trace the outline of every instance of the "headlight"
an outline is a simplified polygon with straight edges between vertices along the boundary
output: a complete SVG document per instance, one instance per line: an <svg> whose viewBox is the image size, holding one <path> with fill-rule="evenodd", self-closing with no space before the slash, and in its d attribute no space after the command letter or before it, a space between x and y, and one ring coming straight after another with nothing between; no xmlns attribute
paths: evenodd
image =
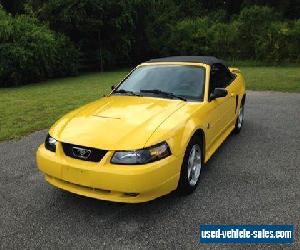
<svg viewBox="0 0 300 250"><path fill-rule="evenodd" d="M52 137L48 134L45 141L45 145L46 149L47 149L53 152L56 152L56 147L57 141L56 139Z"/></svg>
<svg viewBox="0 0 300 250"><path fill-rule="evenodd" d="M113 156L111 160L111 163L116 164L133 165L138 164L144 164L159 160L165 158L171 154L168 144L164 142L148 148L132 151L116 151Z"/></svg>

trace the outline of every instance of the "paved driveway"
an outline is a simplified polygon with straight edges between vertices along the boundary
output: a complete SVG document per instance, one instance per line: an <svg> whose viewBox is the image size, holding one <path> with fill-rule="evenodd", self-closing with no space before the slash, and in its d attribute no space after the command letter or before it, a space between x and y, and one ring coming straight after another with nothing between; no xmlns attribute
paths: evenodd
<svg viewBox="0 0 300 250"><path fill-rule="evenodd" d="M95 200L74 195L53 188L44 181L42 174L38 172L35 163L35 152L38 145L45 139L46 131L37 132L16 141L8 141L0 143L0 245L1 249L14 248L110 248L125 249L146 248L196 248L215 249L250 248L257 249L258 245L199 245L199 224L295 224L297 231L297 243L290 245L260 245L261 248L276 249L287 248L300 249L300 141L300 94L290 94L266 92L248 92L245 125L239 136L230 136L209 162L202 176L201 182L196 192L188 197L179 197L173 194L145 204L119 204Z"/></svg>

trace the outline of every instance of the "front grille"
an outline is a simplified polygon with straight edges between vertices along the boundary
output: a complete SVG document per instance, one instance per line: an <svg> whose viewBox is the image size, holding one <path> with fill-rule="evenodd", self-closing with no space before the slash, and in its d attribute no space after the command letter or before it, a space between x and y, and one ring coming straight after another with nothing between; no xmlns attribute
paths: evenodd
<svg viewBox="0 0 300 250"><path fill-rule="evenodd" d="M78 159L86 161L99 162L104 156L107 152L107 150L103 150L94 148L77 145L66 143L62 143L63 150L66 156L68 156L75 159ZM86 158L82 156L78 155L76 155L76 150L74 153L74 147L78 149L78 148L88 150L90 150L90 154Z"/></svg>

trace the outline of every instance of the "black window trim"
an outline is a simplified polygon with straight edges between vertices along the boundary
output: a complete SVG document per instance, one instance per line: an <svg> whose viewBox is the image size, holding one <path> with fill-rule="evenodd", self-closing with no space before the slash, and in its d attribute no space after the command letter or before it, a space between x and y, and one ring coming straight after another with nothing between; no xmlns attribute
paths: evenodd
<svg viewBox="0 0 300 250"><path fill-rule="evenodd" d="M208 93L208 100L211 93L212 92L210 86L211 88L211 73L212 67L216 66L217 65L221 65L225 70L228 75L229 78L230 76L230 79L227 84L226 82L224 89L225 87L225 89L236 79L236 75L230 72L230 69L229 71L228 67L221 63L215 63L211 65L210 74L209 86Z"/></svg>

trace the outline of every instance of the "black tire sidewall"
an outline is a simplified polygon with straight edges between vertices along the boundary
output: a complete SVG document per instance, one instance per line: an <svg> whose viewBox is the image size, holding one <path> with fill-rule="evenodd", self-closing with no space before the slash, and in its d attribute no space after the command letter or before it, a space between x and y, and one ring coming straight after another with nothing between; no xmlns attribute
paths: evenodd
<svg viewBox="0 0 300 250"><path fill-rule="evenodd" d="M241 133L240 132L243 126L244 120L244 118L242 124L240 128L238 126L238 120L239 114L236 119L236 120L234 131L235 134ZM239 113L241 109L244 108L244 104L241 104L239 111ZM244 110L243 112L245 112Z"/></svg>
<svg viewBox="0 0 300 250"><path fill-rule="evenodd" d="M180 194L185 195L192 193L195 190L199 183L201 175L201 171L199 178L197 182L194 186L191 186L188 180L188 161L191 149L192 149L195 144L199 145L201 152L201 163L203 167L203 146L201 138L194 136L193 136L190 141L186 149L182 164L181 169L180 177L177 190ZM202 166L201 169L202 171Z"/></svg>

